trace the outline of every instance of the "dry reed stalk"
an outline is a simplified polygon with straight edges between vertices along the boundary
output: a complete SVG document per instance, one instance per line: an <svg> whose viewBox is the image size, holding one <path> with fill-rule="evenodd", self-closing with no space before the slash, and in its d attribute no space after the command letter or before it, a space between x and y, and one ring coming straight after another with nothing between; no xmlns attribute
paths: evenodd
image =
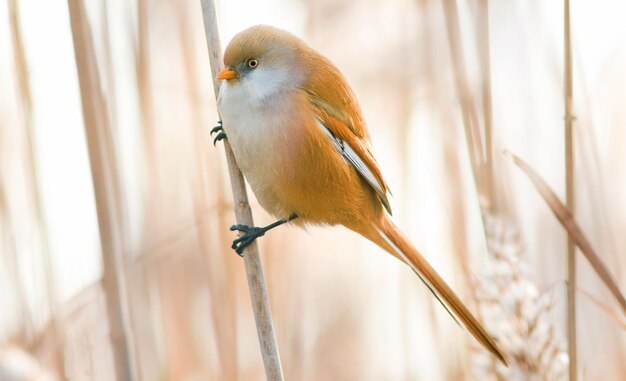
<svg viewBox="0 0 626 381"><path fill-rule="evenodd" d="M113 147L108 111L103 97L91 30L82 0L68 0L68 5L80 90L84 122L91 170L93 181L102 253L103 281L105 292L110 336L117 380L130 380L137 379L136 366L134 358L126 289L126 282L123 265L123 233L120 226L122 221L120 212L121 206L115 153Z"/></svg>
<svg viewBox="0 0 626 381"><path fill-rule="evenodd" d="M466 142L473 178L483 222L483 231L486 238L485 220L489 214L493 212L494 197L493 186L492 136L491 95L489 52L488 13L486 2L481 5L478 36L479 56L484 56L481 61L481 72L483 79L482 87L484 114L484 133L486 140L486 147L483 147L482 135L477 115L475 103L469 91L469 86L463 54L462 43L460 32L460 23L456 4L456 0L442 0L452 62L455 74L455 84L461 110ZM468 259L461 257L462 262ZM463 264L466 269L469 265ZM466 275L470 274L466 270Z"/></svg>
<svg viewBox="0 0 626 381"><path fill-rule="evenodd" d="M482 143L475 138L480 135L477 131L476 119L472 117L473 113L473 103L469 93L467 78L460 37L458 14L455 1L442 0L448 37L450 53L455 76L455 85L462 116L466 142L473 178L476 186L478 189L478 168L481 157ZM471 279L469 267L469 259L463 247L466 240L459 244L458 239L454 241L460 251L459 256L461 267L467 280ZM458 237L465 234L464 229L454 228L461 231L461 235L454 235ZM453 181L458 182L458 178L451 176ZM461 210L460 206L454 210ZM446 152L446 154L452 154L452 152ZM459 197L453 197L454 201ZM475 294L472 289L471 295Z"/></svg>
<svg viewBox="0 0 626 381"><path fill-rule="evenodd" d="M161 159L157 149L158 142L153 111L154 100L152 95L151 78L149 27L150 7L149 0L137 0L137 32L134 49L135 55L135 71L137 80L139 107L139 112L141 120L142 136L145 140L144 144L146 165L146 186L150 191L145 193L145 200L146 220L153 222L148 225L149 230L144 232L145 237L151 237L154 230L158 230L156 224L163 220L161 202L162 197L161 186L161 175L159 171Z"/></svg>
<svg viewBox="0 0 626 381"><path fill-rule="evenodd" d="M62 376L64 367L64 332L62 323L58 317L59 307L55 278L53 272L51 255L49 246L48 233L42 205L36 163L34 135L32 117L32 98L28 70L28 65L22 41L19 23L18 10L16 0L9 0L7 4L9 11L9 24L11 32L16 83L17 99L23 117L25 134L25 144L26 176L31 193L29 198L33 207L34 217L37 228L37 232L40 239L41 259L43 264L45 281L45 291L49 307L51 332L55 349L52 367Z"/></svg>
<svg viewBox="0 0 626 381"><path fill-rule="evenodd" d="M267 292L264 279L262 266L256 241L244 250L244 261L250 293L267 379L272 381L284 379L279 352L276 341ZM222 65L220 45L215 5L213 0L201 0L201 4L212 74L214 91L216 98L219 92L219 84L216 78L218 72ZM235 211L237 223L252 226L254 225L251 209L249 205L243 176L237 166L228 141L224 141L224 146L235 204Z"/></svg>
<svg viewBox="0 0 626 381"><path fill-rule="evenodd" d="M127 262L126 274L129 305L133 305L129 311L129 323L133 333L133 340L137 349L135 362L137 378L147 380L159 378L161 374L161 369L153 364L159 364L159 347L154 328L156 324L150 324L155 318L151 315L153 300L150 296L150 279L146 268ZM118 103L117 96L119 89L114 63L114 54L115 42L111 38L109 10L110 4L109 0L100 0L100 6L102 10L99 14L100 31L103 52L101 61L103 77L107 91L107 105L110 117L113 122L110 127L115 128L118 115ZM137 54L135 54L135 68L140 67L136 72L137 82L141 83L140 78L146 78L148 71L137 65ZM122 226L121 230L122 234L130 229L124 219L117 224ZM143 40L139 37L133 38L139 46ZM140 16L142 9L137 9L139 20L146 20ZM156 187L151 187L150 195L154 195ZM156 208L147 207L146 210L152 211ZM152 216L148 216L147 220L153 221ZM141 77L143 73L147 73L145 77ZM140 97L139 104L143 106ZM140 126L146 126L142 122Z"/></svg>
<svg viewBox="0 0 626 381"><path fill-rule="evenodd" d="M608 268L597 254L574 218L572 214L545 182L531 167L518 157L507 151L506 154L511 157L515 164L524 172L543 199L548 205L561 224L566 230L569 236L572 240L585 256L594 270L613 295L619 304L624 314L626 315L626 299L619 289Z"/></svg>
<svg viewBox="0 0 626 381"><path fill-rule="evenodd" d="M484 120L485 149L484 148L474 100L470 94L465 64L463 57L462 41L460 33L460 24L457 7L456 0L442 0L448 37L448 41L455 75L455 85L460 104L466 141L474 185L478 198L478 203L481 210L481 217L484 237L488 243L487 219L493 214L494 196L492 150L492 137L491 92L489 52L488 16L487 1L481 1L479 12L478 55L482 56L481 65ZM476 304L478 291L475 284L471 282L472 276L469 270L469 255L461 255L460 259L469 287L471 300ZM479 307L478 312L479 318L487 323L482 311ZM492 370L491 374L496 374L496 364L492 362L490 366ZM490 251L490 245L486 246Z"/></svg>
<svg viewBox="0 0 626 381"><path fill-rule="evenodd" d="M7 123L0 112L0 120L2 124L0 130L0 232L4 238L2 242L6 245L5 251L6 271L10 278L11 283L17 295L16 300L18 314L21 324L20 342L25 343L28 337L33 332L34 324L32 317L28 310L26 295L20 279L21 268L17 250L16 235L14 231L14 225L9 206L9 180L3 177L8 173L8 166L12 158L9 154L9 144L15 144L9 133L10 129L6 127ZM18 91L22 88L28 92L31 88L22 84L28 84L27 70L21 62L25 57L19 58L19 54L24 52L17 47L21 45L19 30L17 26L18 17L15 0L7 2L9 17L9 26L11 30L14 63L15 67L16 87ZM30 96L27 96L27 103L22 102L21 107L29 109L21 112L26 119L30 117ZM17 94L17 99L22 99L25 95Z"/></svg>
<svg viewBox="0 0 626 381"><path fill-rule="evenodd" d="M572 126L573 121L572 106L573 108L572 62L570 27L570 9L569 0L564 0L564 92L565 114L564 138L565 144L565 170L566 192L566 206L573 216L575 212L574 175L573 167L574 161ZM577 377L577 343L576 320L576 290L577 286L576 273L576 265L575 246L571 236L567 236L567 321L568 351L570 363L569 377L570 381L576 381Z"/></svg>
<svg viewBox="0 0 626 381"><path fill-rule="evenodd" d="M207 274L223 273L222 277L208 276L209 292L214 305L220 305L219 309L211 308L213 326L217 344L220 349L217 354L220 366L217 379L235 380L239 379L239 370L237 364L237 359L236 298L232 272L225 257L210 255L212 246L208 220L202 216L202 212L211 206L207 196L210 191L204 180L210 172L208 166L207 154L208 140L203 128L201 108L207 106L201 103L201 91L199 87L200 81L197 75L192 37L193 30L188 21L190 17L188 7L178 7L176 11L180 42L181 54L184 67L185 83L188 87L188 95L191 106L191 113L193 129L194 152L197 163L197 172L191 187L193 194L194 206L193 210L199 244L203 253L202 258L207 270ZM217 172L212 176L220 176Z"/></svg>
<svg viewBox="0 0 626 381"><path fill-rule="evenodd" d="M481 86L482 94L483 116L483 124L485 144L485 172L484 176L485 186L486 210L492 213L498 213L496 194L495 193L493 157L493 129L492 106L491 83L490 45L489 12L489 5L488 0L480 0L478 6L477 34L478 40L478 55L480 63L482 82Z"/></svg>
<svg viewBox="0 0 626 381"><path fill-rule="evenodd" d="M477 281L477 295L481 312L489 326L496 330L494 334L508 355L510 364L508 369L480 350L474 352L472 369L475 380L553 380L564 380L566 373L566 355L561 343L553 316L554 304L548 293L541 293L530 277L523 256L523 249L517 229L506 220L489 216L485 221L490 257L486 264L484 272Z"/></svg>
<svg viewBox="0 0 626 381"><path fill-rule="evenodd" d="M456 0L442 0L448 37L450 52L455 75L455 84L460 104L468 152L473 176L478 193L481 209L484 209L485 198L484 174L483 176L485 156L482 142L482 138L474 103L470 93L463 53L460 31L460 26Z"/></svg>
<svg viewBox="0 0 626 381"><path fill-rule="evenodd" d="M456 4L456 0L442 0L444 11L450 51L456 80L455 84L461 110L467 148L475 187L481 212L483 232L485 239L487 239L486 220L493 212L494 198L492 150L492 123L490 69L489 55L488 12L486 0L480 3L478 40L479 56L483 56L481 61L482 87L484 114L484 134L486 139L484 148L474 99L470 93L465 64L463 57L462 41L460 33L460 23ZM469 255L460 256L462 267L469 282L472 278L469 262ZM471 298L475 299L475 292L474 285L470 282L469 286Z"/></svg>

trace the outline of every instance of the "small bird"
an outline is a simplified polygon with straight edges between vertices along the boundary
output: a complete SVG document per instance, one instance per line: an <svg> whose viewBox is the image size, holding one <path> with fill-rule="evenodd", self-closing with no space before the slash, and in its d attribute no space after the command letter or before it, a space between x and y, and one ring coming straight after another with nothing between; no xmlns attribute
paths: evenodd
<svg viewBox="0 0 626 381"><path fill-rule="evenodd" d="M241 255L245 247L272 228L287 223L298 225L342 225L368 239L410 267L426 285L455 320L461 321L475 338L505 364L505 359L492 338L445 282L390 219L391 209L388 199L389 189L372 153L368 131L356 98L344 77L331 62L292 34L270 26L257 25L238 33L227 46L224 56L224 67L216 78L222 81L218 98L218 107L222 123L211 131L218 134L214 142L227 137L237 163L262 207L279 220L265 227L235 225L230 228L244 233L233 242L233 248Z"/></svg>

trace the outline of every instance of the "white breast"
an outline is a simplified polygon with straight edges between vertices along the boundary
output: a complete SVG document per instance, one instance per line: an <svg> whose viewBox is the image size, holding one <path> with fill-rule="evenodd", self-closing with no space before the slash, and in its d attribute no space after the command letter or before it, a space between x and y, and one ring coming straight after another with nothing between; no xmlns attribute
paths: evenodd
<svg viewBox="0 0 626 381"><path fill-rule="evenodd" d="M238 165L246 178L260 203L269 212L276 215L282 214L282 210L276 210L276 196L273 191L273 185L280 174L278 170L279 164L284 159L280 155L285 153L278 148L285 143L285 130L291 127L289 117L292 105L287 95L277 91L270 94L265 91L259 91L252 86L245 86L245 81L235 84L231 84L225 81L221 86L218 104L224 130L230 143Z"/></svg>

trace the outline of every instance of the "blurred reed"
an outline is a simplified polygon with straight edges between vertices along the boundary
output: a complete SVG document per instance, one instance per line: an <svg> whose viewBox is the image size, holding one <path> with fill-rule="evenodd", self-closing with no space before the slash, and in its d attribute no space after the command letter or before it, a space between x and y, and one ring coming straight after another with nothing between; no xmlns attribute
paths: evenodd
<svg viewBox="0 0 626 381"><path fill-rule="evenodd" d="M95 55L91 27L82 0L68 0L68 3L81 97L84 122L95 196L99 230L102 247L103 281L107 304L108 321L116 375L118 380L134 380L138 379L133 350L133 337L131 333L130 319L123 252L124 243L122 214L123 206L120 198L119 179L116 154L114 150L110 118L100 82L99 63Z"/></svg>
<svg viewBox="0 0 626 381"><path fill-rule="evenodd" d="M482 96L482 111L485 151L483 180L485 184L485 196L487 205L483 208L490 213L498 213L498 199L496 195L495 178L495 171L493 161L493 124L492 101L491 78L491 59L490 38L489 15L489 0L480 0L477 5L477 16L476 20L477 38L477 55L480 61L481 90Z"/></svg>
<svg viewBox="0 0 626 381"><path fill-rule="evenodd" d="M564 84L565 122L564 138L565 146L565 171L566 193L566 206L572 213L575 213L574 174L574 159L572 125L573 120L572 107L572 99L573 95L572 82L572 63L571 48L570 25L570 11L569 0L564 0ZM567 237L567 321L568 343L568 352L570 360L569 373L569 377L570 381L577 381L577 370L578 365L577 356L576 299L576 289L577 285L576 274L576 260L575 247L571 237Z"/></svg>
<svg viewBox="0 0 626 381"><path fill-rule="evenodd" d="M12 40L14 65L16 77L16 88L18 109L21 114L22 127L24 139L23 144L23 155L29 202L32 206L36 235L39 240L39 253L43 266L49 323L49 331L52 341L51 350L47 351L47 356L42 356L45 360L45 365L62 375L64 359L63 351L64 343L63 323L59 318L59 303L56 284L50 255L48 236L48 228L45 221L40 192L41 188L38 180L33 125L33 106L31 89L28 72L28 65L22 40L18 14L18 5L16 0L7 0L9 16L9 24ZM24 335L26 348L34 352L39 352L43 349L38 348L43 336L40 332L34 336ZM19 260L14 257L16 290L22 291L17 279L20 272L17 268ZM21 306L24 316L24 322L28 322L25 307ZM18 303L22 304L26 299L21 295ZM11 256L16 253L10 249ZM28 331L27 323L23 328Z"/></svg>
<svg viewBox="0 0 626 381"><path fill-rule="evenodd" d="M488 1L477 2L476 35L476 43L477 55L480 59L480 69L483 112L483 123L481 127L478 116L477 102L471 94L464 54L460 23L456 1L442 0L448 41L455 78L456 93L461 111L464 134L470 166L472 173L473 185L478 198L484 237L489 241L489 233L487 229L487 219L495 216L494 201L495 197L494 188L494 168L492 162L492 128L490 74ZM468 230L464 227L457 230L453 236L457 242L456 247L464 274L464 278L468 285L470 300L476 307L480 306L475 285L472 281L474 277L468 249L467 239L463 238ZM455 170L451 175L451 179L459 179L461 174ZM459 202L465 199L459 194L450 198ZM478 315L481 320L485 319L479 307ZM500 332L492 332L497 341ZM487 327L492 322L486 321ZM458 206L457 211L463 210ZM455 184L455 188L461 187ZM488 251L491 246L487 245Z"/></svg>
<svg viewBox="0 0 626 381"><path fill-rule="evenodd" d="M575 215L574 164L573 125L574 118L573 109L572 53L571 49L570 22L570 0L564 0L564 85L565 123L564 137L566 197L566 206L573 215ZM569 381L576 381L578 376L577 343L576 302L577 275L576 270L576 250L572 239L568 234L567 239L567 319L569 366Z"/></svg>
<svg viewBox="0 0 626 381"><path fill-rule="evenodd" d="M485 202L485 197L483 179L485 155L482 140L481 126L479 124L474 100L470 92L469 84L462 43L458 10L456 1L442 0L447 31L448 42L455 76L455 85L461 111L466 143L473 176L480 203Z"/></svg>
<svg viewBox="0 0 626 381"><path fill-rule="evenodd" d="M588 239L579 226L569 208L560 201L554 192L536 172L531 167L518 157L507 151L506 153L513 161L525 174L567 232L568 236L576 246L580 249L596 273L612 294L620 306L626 317L626 299L622 293L607 266L601 258L592 247Z"/></svg>

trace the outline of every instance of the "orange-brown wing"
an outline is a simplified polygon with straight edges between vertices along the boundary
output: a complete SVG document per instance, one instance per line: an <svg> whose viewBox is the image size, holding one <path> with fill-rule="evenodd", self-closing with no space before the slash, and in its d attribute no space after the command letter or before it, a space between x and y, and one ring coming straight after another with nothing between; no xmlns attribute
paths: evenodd
<svg viewBox="0 0 626 381"><path fill-rule="evenodd" d="M333 145L337 151L348 163L354 167L378 195L381 202L389 214L393 214L387 196L388 188L383 178L379 168L364 139L357 137L346 125L338 119L320 112L318 116L319 125L327 137L332 141Z"/></svg>
<svg viewBox="0 0 626 381"><path fill-rule="evenodd" d="M305 62L309 62L308 79L303 86L316 113L322 129L332 142L336 149L357 171L368 183L377 194L386 210L391 214L391 209L387 197L388 189L376 162L369 148L369 135L358 104L355 97L346 80L336 67L327 59L311 49Z"/></svg>
<svg viewBox="0 0 626 381"><path fill-rule="evenodd" d="M336 119L341 122L357 137L365 140L369 142L370 138L359 107L357 100L347 82L341 73L327 58L312 50L310 50L307 57L303 61L308 63L309 66L304 69L308 71L307 81L303 84L303 88L309 96L311 102L322 114Z"/></svg>

